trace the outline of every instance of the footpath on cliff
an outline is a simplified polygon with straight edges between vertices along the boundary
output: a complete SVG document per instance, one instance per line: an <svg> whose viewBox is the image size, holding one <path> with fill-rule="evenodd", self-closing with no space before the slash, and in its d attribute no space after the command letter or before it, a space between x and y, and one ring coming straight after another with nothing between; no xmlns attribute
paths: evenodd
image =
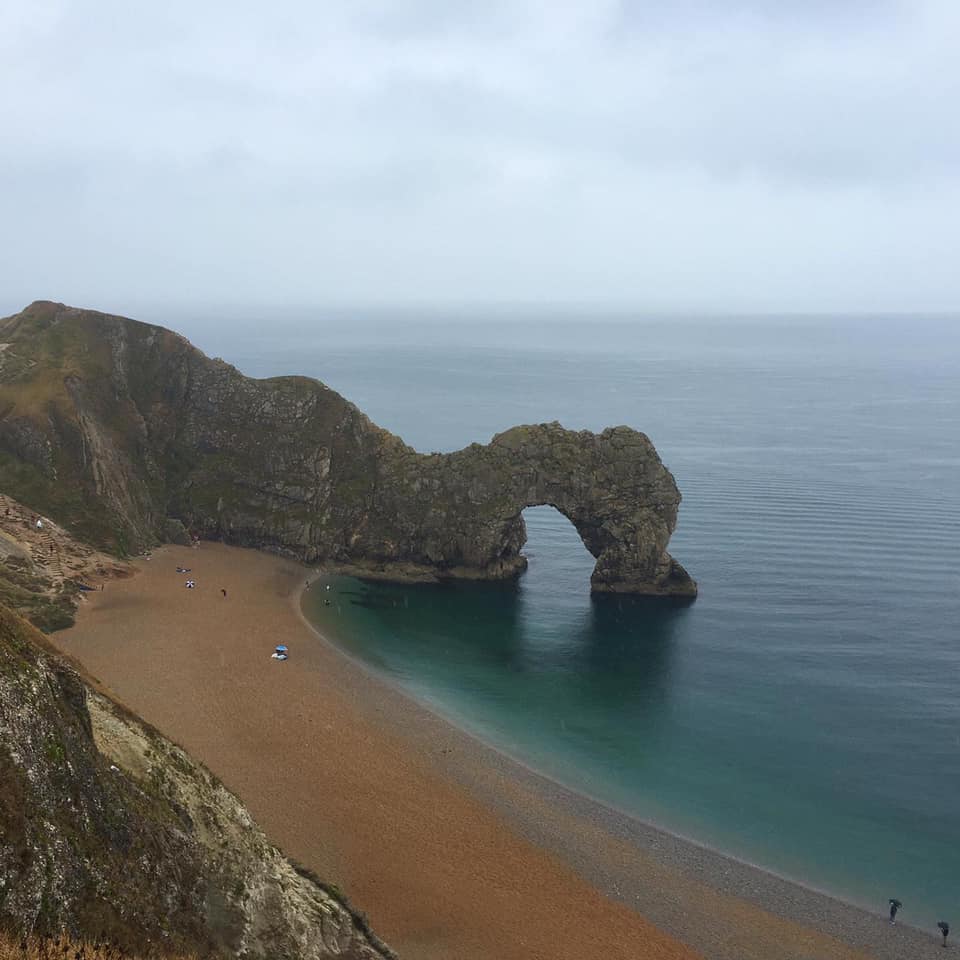
<svg viewBox="0 0 960 960"><path fill-rule="evenodd" d="M72 625L76 606L86 601L85 594L102 587L109 581L130 576L133 571L129 564L83 543L54 521L33 511L8 495L0 492L0 601L20 613L33 624L46 632Z"/></svg>

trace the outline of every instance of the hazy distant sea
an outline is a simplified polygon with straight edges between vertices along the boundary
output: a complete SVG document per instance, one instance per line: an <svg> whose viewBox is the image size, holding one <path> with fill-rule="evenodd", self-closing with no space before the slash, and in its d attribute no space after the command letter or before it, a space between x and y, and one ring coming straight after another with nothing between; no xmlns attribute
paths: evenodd
<svg viewBox="0 0 960 960"><path fill-rule="evenodd" d="M564 782L709 844L882 911L891 895L904 901L903 920L928 927L942 916L960 923L960 388L959 319L883 318L590 321L570 315L413 317L336 312L220 326L192 318L162 318L253 376L303 372L322 379L422 451L450 451L517 423L558 419L572 429L627 423L650 435L685 497L671 551L701 583L700 599L684 610L623 601L591 602L587 583L592 564L569 523L550 507L527 511L529 571L517 584L408 588L345 583L334 612L340 641L358 656L459 722Z"/></svg>

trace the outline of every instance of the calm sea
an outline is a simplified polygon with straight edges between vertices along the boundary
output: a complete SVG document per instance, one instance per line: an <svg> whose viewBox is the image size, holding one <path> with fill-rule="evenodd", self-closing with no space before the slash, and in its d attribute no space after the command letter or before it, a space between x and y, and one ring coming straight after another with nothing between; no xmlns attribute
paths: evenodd
<svg viewBox="0 0 960 960"><path fill-rule="evenodd" d="M201 346L257 376L297 372L319 377L422 451L451 451L515 424L557 419L572 429L628 424L648 433L676 478L684 497L671 551L700 582L700 599L686 609L589 597L590 558L566 519L548 507L527 510L529 571L515 584L407 588L338 581L335 605L314 611L351 652L458 722L562 781L686 835L881 911L893 895L904 901L903 920L928 927L939 918L960 919L960 322L928 318L596 319L571 315L368 315L336 311L223 327L185 317L178 325Z"/></svg>

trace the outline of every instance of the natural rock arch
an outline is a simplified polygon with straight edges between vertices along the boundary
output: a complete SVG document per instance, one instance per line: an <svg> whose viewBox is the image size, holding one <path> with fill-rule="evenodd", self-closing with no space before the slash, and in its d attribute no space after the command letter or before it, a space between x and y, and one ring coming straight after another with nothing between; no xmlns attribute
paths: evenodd
<svg viewBox="0 0 960 960"><path fill-rule="evenodd" d="M408 562L421 563L447 576L498 578L518 573L527 566L521 550L527 536L521 511L532 506L550 505L571 522L588 551L597 559L590 583L595 592L695 596L697 585L665 549L675 526L680 496L673 478L646 436L628 427L610 428L599 434L566 430L558 423L516 427L498 435L486 446L475 445L454 453L424 458L419 465L417 490L401 485L407 509L392 501L387 507L396 517L410 512L413 501L422 500L412 511L419 519L419 535L409 539Z"/></svg>
<svg viewBox="0 0 960 960"><path fill-rule="evenodd" d="M680 492L647 436L623 425L596 433L566 430L558 423L520 426L450 454L421 454L370 421L356 407L318 381L306 377L248 378L227 363L206 357L183 338L164 328L40 301L0 325L0 485L11 495L60 521L86 540L133 552L180 528L170 517L199 533L391 579L506 578L525 568L523 508L549 504L568 517L597 562L590 581L593 591L693 596L697 585L666 550L676 523Z"/></svg>

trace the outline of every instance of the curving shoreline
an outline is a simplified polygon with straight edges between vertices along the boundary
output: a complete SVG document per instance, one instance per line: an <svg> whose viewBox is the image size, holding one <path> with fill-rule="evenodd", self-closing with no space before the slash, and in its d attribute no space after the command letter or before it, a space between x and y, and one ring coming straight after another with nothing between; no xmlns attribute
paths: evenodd
<svg viewBox="0 0 960 960"><path fill-rule="evenodd" d="M823 958L938 956L936 939L906 926L891 927L881 918L642 823L549 780L455 727L361 665L317 631L299 610L306 569L274 556L205 542L199 550L166 546L129 581L112 583L83 608L75 628L52 638L122 700L202 760L244 799L269 835L295 857L342 886L387 941L404 957L612 957ZM171 570L183 560L193 568L200 589L187 592ZM269 648L281 635L294 654L287 665L269 663ZM229 587L230 597L221 603L220 585Z"/></svg>
<svg viewBox="0 0 960 960"><path fill-rule="evenodd" d="M410 723L424 725L417 733L424 747L439 726L447 727L446 737L459 743L460 762L451 763L450 771L472 792L483 796L521 835L561 856L608 896L636 909L659 927L711 957L750 957L746 942L738 942L732 953L718 943L718 937L689 922L682 904L665 901L657 891L647 891L629 869L616 869L618 844L650 857L666 872L679 868L696 879L686 887L691 898L734 897L791 922L825 933L871 957L898 959L907 956L922 956L938 944L936 937L900 921L892 930L884 916L836 896L637 817L579 789L569 787L525 761L468 730L403 689L399 683L360 660L329 637L304 613L302 599L308 587L303 587L296 600L296 611L306 627L376 685L389 690L399 711L410 712ZM611 863L599 863L595 851L605 846L611 851ZM560 818L568 817L571 830L557 831ZM583 835L586 823L597 831L587 840ZM500 781L491 789L489 778L495 770ZM731 906L716 901L718 912ZM804 938L798 934L797 948ZM774 951L764 956L781 956Z"/></svg>
<svg viewBox="0 0 960 960"><path fill-rule="evenodd" d="M630 812L579 787L568 785L537 766L461 724L456 717L445 714L442 709L417 698L396 680L355 656L310 619L303 609L303 599L310 588L332 576L365 577L355 572L345 574L338 568L317 574L314 580L301 588L293 604L305 627L374 683L385 688L403 704L398 709L423 711L438 723L449 727L469 743L469 749L475 758L482 750L485 764L503 769L503 776L549 798L550 803L575 811L580 816L601 821L605 830L626 841L644 845L655 851L674 847L667 859L695 863L704 875L719 878L717 886L729 886L736 895L749 898L757 883L757 873L764 878L762 886L778 883L862 914L865 919L884 919L883 915L862 904L836 895L825 889L798 880ZM471 790L481 791L484 785L472 763L454 771ZM537 819L507 805L505 812L520 823L527 823L531 833L536 833ZM502 803L502 797L490 794L491 803ZM908 928L923 936L922 929L906 924ZM554 844L564 847L563 838L556 838ZM605 893L617 897L616 890L610 889ZM786 895L784 899L789 902L797 898ZM851 918L843 915L844 927ZM547 842L545 833L537 842ZM800 914L791 918L804 922Z"/></svg>

